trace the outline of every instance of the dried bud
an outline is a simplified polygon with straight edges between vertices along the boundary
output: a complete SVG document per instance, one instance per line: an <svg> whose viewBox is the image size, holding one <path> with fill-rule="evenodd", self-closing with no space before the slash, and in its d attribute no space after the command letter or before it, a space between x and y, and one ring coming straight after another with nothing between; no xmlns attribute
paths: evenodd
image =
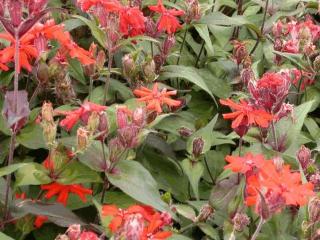
<svg viewBox="0 0 320 240"><path fill-rule="evenodd" d="M43 121L41 124L42 125L43 133L43 134L45 141L49 148L56 146L56 139L57 125L56 123L52 121L52 122Z"/></svg>
<svg viewBox="0 0 320 240"><path fill-rule="evenodd" d="M277 156L278 157L275 157L272 159L274 164L277 171L281 171L283 167L284 163L284 161L281 157Z"/></svg>
<svg viewBox="0 0 320 240"><path fill-rule="evenodd" d="M41 115L43 120L49 122L54 122L53 115L53 111L52 104L49 102L44 102L42 108Z"/></svg>
<svg viewBox="0 0 320 240"><path fill-rule="evenodd" d="M183 137L188 137L192 135L193 133L194 132L190 129L185 127L181 127L183 128L178 129L179 134Z"/></svg>
<svg viewBox="0 0 320 240"><path fill-rule="evenodd" d="M90 135L89 131L82 127L80 127L77 131L77 151L79 152L83 152L88 147L89 143L89 135Z"/></svg>
<svg viewBox="0 0 320 240"><path fill-rule="evenodd" d="M192 152L195 158L198 158L202 153L204 145L204 140L200 137L193 140L193 152Z"/></svg>
<svg viewBox="0 0 320 240"><path fill-rule="evenodd" d="M104 51L102 50L101 49L98 53L97 57L96 58L96 66L98 70L102 70L106 61L106 55Z"/></svg>
<svg viewBox="0 0 320 240"><path fill-rule="evenodd" d="M319 72L320 70L320 55L318 55L315 59L313 63L314 70L317 72Z"/></svg>
<svg viewBox="0 0 320 240"><path fill-rule="evenodd" d="M147 17L146 19L145 26L145 33L146 35L151 37L156 38L160 35L160 33L157 29L157 25L153 20L151 17Z"/></svg>
<svg viewBox="0 0 320 240"><path fill-rule="evenodd" d="M136 125L140 127L143 127L145 125L146 121L146 112L144 108L138 107L140 108L136 108L133 112L132 117L132 122Z"/></svg>
<svg viewBox="0 0 320 240"><path fill-rule="evenodd" d="M126 54L122 59L123 70L124 76L130 79L131 79L136 69L136 64L131 54Z"/></svg>
<svg viewBox="0 0 320 240"><path fill-rule="evenodd" d="M155 63L153 59L150 59L146 61L142 66L142 68L145 80L148 82L152 82L156 77L156 72L155 74L156 68L156 67Z"/></svg>
<svg viewBox="0 0 320 240"><path fill-rule="evenodd" d="M212 218L212 217L214 213L214 209L208 204L206 204L201 207L199 215L196 217L195 222L205 222L209 219Z"/></svg>
<svg viewBox="0 0 320 240"><path fill-rule="evenodd" d="M96 131L98 129L99 123L100 118L98 112L94 112L96 111L92 112L88 119L87 127L86 127L89 132L93 135Z"/></svg>
<svg viewBox="0 0 320 240"><path fill-rule="evenodd" d="M19 0L12 0L8 2L8 8L11 20L11 24L12 23L14 27L17 27L21 24L22 20L22 2Z"/></svg>
<svg viewBox="0 0 320 240"><path fill-rule="evenodd" d="M200 13L200 5L198 0L187 0L186 2L187 8L186 12L184 16L185 18L185 22L188 24L192 22L194 20L199 20L201 16Z"/></svg>
<svg viewBox="0 0 320 240"><path fill-rule="evenodd" d="M108 145L109 151L109 161L112 163L118 162L120 159L120 157L125 149L124 148L124 147L120 141L119 138L115 138L111 140L110 141Z"/></svg>
<svg viewBox="0 0 320 240"><path fill-rule="evenodd" d="M78 224L74 224L70 226L69 227L66 232L67 234L70 239L71 240L77 240L79 237L81 233L81 226Z"/></svg>
<svg viewBox="0 0 320 240"><path fill-rule="evenodd" d="M315 191L319 191L320 189L320 174L319 172L315 172L317 173L312 174L309 179L310 179L310 181L314 186Z"/></svg>
<svg viewBox="0 0 320 240"><path fill-rule="evenodd" d="M260 192L260 197L258 203L256 207L257 208L256 210L263 219L268 219L275 213L279 212L285 205L285 200L283 196L279 193L275 192L268 192L264 195L263 196Z"/></svg>
<svg viewBox="0 0 320 240"><path fill-rule="evenodd" d="M246 226L248 226L250 223L250 218L246 215L248 214L240 213L237 212L233 218L232 220L234 227L235 230L239 232L242 232Z"/></svg>
<svg viewBox="0 0 320 240"><path fill-rule="evenodd" d="M303 144L298 151L296 155L298 160L301 165L302 169L306 170L311 163L312 163L311 154L311 150L306 147Z"/></svg>
<svg viewBox="0 0 320 240"><path fill-rule="evenodd" d="M172 35L168 35L166 39L164 40L163 45L161 51L161 55L167 57L170 52L171 48L175 45L176 42L175 37L172 33Z"/></svg>
<svg viewBox="0 0 320 240"><path fill-rule="evenodd" d="M47 64L43 62L42 62L37 65L36 76L38 80L41 85L47 85L45 84L49 83L49 68Z"/></svg>
<svg viewBox="0 0 320 240"><path fill-rule="evenodd" d="M248 56L248 53L246 48L245 43L241 42L237 40L233 40L232 43L234 47L233 52L233 58L236 62L237 65L241 64L244 59Z"/></svg>
<svg viewBox="0 0 320 240"><path fill-rule="evenodd" d="M308 206L309 221L312 223L315 223L320 222L320 198L317 196L310 199Z"/></svg>
<svg viewBox="0 0 320 240"><path fill-rule="evenodd" d="M242 82L244 86L247 86L250 81L254 81L254 79L255 79L253 70L250 68L244 68L240 73L240 77Z"/></svg>
<svg viewBox="0 0 320 240"><path fill-rule="evenodd" d="M99 124L98 129L100 132L104 132L106 136L108 133L109 126L108 121L108 120L107 116L105 112L100 112L99 115Z"/></svg>

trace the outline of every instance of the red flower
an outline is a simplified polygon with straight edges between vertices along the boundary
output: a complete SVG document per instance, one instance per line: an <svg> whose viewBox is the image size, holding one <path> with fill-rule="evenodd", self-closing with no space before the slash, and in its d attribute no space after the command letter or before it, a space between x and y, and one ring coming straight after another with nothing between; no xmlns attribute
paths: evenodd
<svg viewBox="0 0 320 240"><path fill-rule="evenodd" d="M121 11L120 12L120 30L125 36L129 36L131 37L143 34L145 31L145 17L144 17L142 12L140 11L138 7L122 7Z"/></svg>
<svg viewBox="0 0 320 240"><path fill-rule="evenodd" d="M271 114L268 113L263 110L257 109L250 105L246 101L241 99L239 104L236 103L229 99L225 99L227 100L220 100L221 105L229 106L235 112L224 114L223 113L223 118L226 119L231 119L233 120L232 124L232 128L235 129L241 127L249 128L251 125L255 125L263 128L267 128L268 127L270 122L273 118Z"/></svg>
<svg viewBox="0 0 320 240"><path fill-rule="evenodd" d="M18 69L15 70L19 72L20 72L22 67L30 72L31 72L32 68L32 67L29 62L38 57L38 52L36 48L34 46L32 41L33 39L33 35L29 34L25 34L20 40L19 49L19 62ZM8 33L0 33L0 38L4 39L10 42L10 46L7 47L1 50L0 51L0 61L1 63L5 63L14 62L15 48L15 39ZM4 64L0 64L0 68L4 70L8 70L8 69Z"/></svg>
<svg viewBox="0 0 320 240"><path fill-rule="evenodd" d="M225 159L225 160L230 163L223 168L228 169L229 169L233 171L233 172L242 173L244 174L248 172L253 170L255 168L262 168L265 162L264 156L262 155L254 155L251 153L247 153L244 157L234 156L227 155Z"/></svg>
<svg viewBox="0 0 320 240"><path fill-rule="evenodd" d="M169 107L177 107L181 105L181 101L171 99L170 97L176 95L177 91L176 90L172 91L167 91L166 87L160 91L159 91L158 87L158 83L155 83L152 90L149 89L144 87L134 90L134 94L139 97L138 101L141 102L146 102L148 110L155 111L158 113L162 113L162 107L163 105L167 105Z"/></svg>
<svg viewBox="0 0 320 240"><path fill-rule="evenodd" d="M179 22L176 16L180 16L184 15L184 11L180 10L171 9L169 10L164 7L162 0L158 0L158 4L153 6L149 6L150 10L161 14L160 18L158 22L158 31L162 31L164 30L169 34L175 33L177 29L179 29L182 27Z"/></svg>
<svg viewBox="0 0 320 240"><path fill-rule="evenodd" d="M98 240L100 239L97 235L96 233L89 231L85 231L83 232L82 232L79 238L79 240Z"/></svg>
<svg viewBox="0 0 320 240"><path fill-rule="evenodd" d="M42 224L43 225L46 221L47 223L48 217L40 215L39 215L37 216L36 217L36 218L34 222L34 226L37 228L41 228Z"/></svg>
<svg viewBox="0 0 320 240"><path fill-rule="evenodd" d="M65 128L69 132L78 121L80 119L84 122L86 123L89 117L92 112L97 112L99 113L104 111L108 108L106 106L102 106L97 104L86 101L82 104L80 108L70 111L55 111L55 113L63 115L67 115L65 116L67 117L60 122L60 126Z"/></svg>
<svg viewBox="0 0 320 240"><path fill-rule="evenodd" d="M67 204L68 198L70 193L73 193L79 196L80 199L84 202L86 202L86 196L84 195L91 195L93 190L85 188L78 184L67 185L63 185L56 182L53 183L45 185L41 185L41 189L43 190L47 190L48 191L45 196L45 198L49 199L56 195L57 195L57 202L59 202L65 205Z"/></svg>
<svg viewBox="0 0 320 240"><path fill-rule="evenodd" d="M147 220L151 220L151 216L154 212L154 211L151 207L145 206L135 205L131 206L127 209L124 210L119 208L115 205L104 205L102 208L102 215L105 216L112 216L113 218L110 223L109 226L110 230L114 233L120 228L124 221L128 216L132 214L139 213Z"/></svg>
<svg viewBox="0 0 320 240"><path fill-rule="evenodd" d="M141 240L147 240L151 239L156 240L168 239L172 234L172 232L170 231L162 231L162 229L165 224L162 219L160 214L159 213L155 213L152 217L152 218L149 224L144 230L142 235Z"/></svg>

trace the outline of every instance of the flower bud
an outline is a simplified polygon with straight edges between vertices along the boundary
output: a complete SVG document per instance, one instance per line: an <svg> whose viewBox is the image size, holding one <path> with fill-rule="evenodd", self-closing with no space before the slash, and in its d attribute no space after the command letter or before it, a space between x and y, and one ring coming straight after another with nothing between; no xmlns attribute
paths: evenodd
<svg viewBox="0 0 320 240"><path fill-rule="evenodd" d="M8 2L8 8L11 20L12 25L16 28L17 27L21 24L22 20L22 2L19 0L12 0Z"/></svg>
<svg viewBox="0 0 320 240"><path fill-rule="evenodd" d="M147 60L143 65L142 68L145 80L148 82L152 82L156 77L156 72L155 74L156 67L155 63L153 59L151 59Z"/></svg>
<svg viewBox="0 0 320 240"><path fill-rule="evenodd" d="M312 174L309 179L310 179L310 181L314 186L315 191L319 191L320 189L320 174L319 172L315 172L317 173Z"/></svg>
<svg viewBox="0 0 320 240"><path fill-rule="evenodd" d="M79 152L83 152L88 147L89 143L89 131L82 127L80 127L77 131L77 151Z"/></svg>
<svg viewBox="0 0 320 240"><path fill-rule="evenodd" d="M284 161L281 157L277 156L278 157L274 157L272 160L277 171L281 171L283 167L284 163Z"/></svg>
<svg viewBox="0 0 320 240"><path fill-rule="evenodd" d="M313 63L314 68L316 72L319 72L320 70L320 55L318 55L315 59Z"/></svg>
<svg viewBox="0 0 320 240"><path fill-rule="evenodd" d="M179 134L183 137L190 137L193 133L194 132L190 129L185 127L180 127L182 128L178 129Z"/></svg>
<svg viewBox="0 0 320 240"><path fill-rule="evenodd" d="M69 227L66 232L67 234L70 239L71 240L77 240L79 237L81 233L81 226L78 224L74 224L70 226Z"/></svg>
<svg viewBox="0 0 320 240"><path fill-rule="evenodd" d="M101 49L98 53L97 57L96 58L96 66L98 70L102 70L106 61L106 55L104 51L102 50Z"/></svg>
<svg viewBox="0 0 320 240"><path fill-rule="evenodd" d="M241 64L244 59L248 56L248 53L246 48L245 43L235 40L232 43L234 47L233 52L233 59L235 59L237 65Z"/></svg>
<svg viewBox="0 0 320 240"><path fill-rule="evenodd" d="M234 228L236 231L241 232L245 229L244 228L250 224L250 218L246 215L248 214L240 213L237 212L233 218L232 221Z"/></svg>
<svg viewBox="0 0 320 240"><path fill-rule="evenodd" d="M1 0L0 3L0 16L2 16L3 18L5 10L5 6L6 2L3 0Z"/></svg>
<svg viewBox="0 0 320 240"><path fill-rule="evenodd" d="M209 219L212 218L212 217L214 213L214 209L208 204L205 204L201 207L199 215L196 217L195 222L205 222Z"/></svg>
<svg viewBox="0 0 320 240"><path fill-rule="evenodd" d="M165 56L169 56L167 55L169 54L171 49L175 44L176 42L175 37L172 33L172 35L168 35L166 39L164 41L161 51L161 55Z"/></svg>
<svg viewBox="0 0 320 240"><path fill-rule="evenodd" d="M111 140L110 141L108 145L109 151L109 160L111 163L115 163L119 161L123 151L125 150L124 147L120 141L119 138L115 138Z"/></svg>
<svg viewBox="0 0 320 240"><path fill-rule="evenodd" d="M303 170L306 170L311 163L312 163L311 156L311 150L306 147L303 144L298 151L296 155L299 162L300 163Z"/></svg>
<svg viewBox="0 0 320 240"><path fill-rule="evenodd" d="M117 238L120 239L130 239L135 240L141 239L144 227L144 220L143 216L139 213L135 213L137 214L130 214L126 219L124 223L123 228L121 232L119 237L124 237L122 238Z"/></svg>
<svg viewBox="0 0 320 240"><path fill-rule="evenodd" d="M52 122L43 121L41 125L42 125L44 139L47 145L51 148L55 146L56 144L56 139L57 125L56 123L52 121Z"/></svg>
<svg viewBox="0 0 320 240"><path fill-rule="evenodd" d="M122 108L122 107L117 109L116 114L117 125L119 129L126 127L128 124L128 116L126 108Z"/></svg>
<svg viewBox="0 0 320 240"><path fill-rule="evenodd" d="M99 240L99 238L96 233L89 231L86 231L82 232L80 236L77 240Z"/></svg>
<svg viewBox="0 0 320 240"><path fill-rule="evenodd" d="M131 54L126 54L122 59L123 70L124 76L130 79L134 73L136 69L136 64Z"/></svg>
<svg viewBox="0 0 320 240"><path fill-rule="evenodd" d="M195 158L198 158L202 153L204 145L204 140L200 137L193 140L193 152L192 152Z"/></svg>
<svg viewBox="0 0 320 240"><path fill-rule="evenodd" d="M315 223L320 222L320 199L318 196L311 198L308 204L308 208L309 220L311 223Z"/></svg>
<svg viewBox="0 0 320 240"><path fill-rule="evenodd" d="M41 62L37 65L36 74L37 80L38 80L40 84L44 85L48 83L49 81L49 68L47 64L43 62Z"/></svg>
<svg viewBox="0 0 320 240"><path fill-rule="evenodd" d="M241 70L240 75L241 80L244 86L247 86L249 82L254 80L255 79L253 71L251 68L245 68Z"/></svg>
<svg viewBox="0 0 320 240"><path fill-rule="evenodd" d="M96 111L92 112L88 119L88 122L86 127L87 129L90 133L92 136L95 133L98 128L99 124L99 120L100 118L98 114L98 112L94 112Z"/></svg>
<svg viewBox="0 0 320 240"><path fill-rule="evenodd" d="M34 15L38 13L44 9L48 1L49 0L31 0L27 2L29 3L28 6L28 10L30 15Z"/></svg>
<svg viewBox="0 0 320 240"><path fill-rule="evenodd" d="M53 111L52 104L49 102L44 102L42 108L41 115L43 120L49 122L54 122L53 115Z"/></svg>
<svg viewBox="0 0 320 240"><path fill-rule="evenodd" d="M100 112L99 115L99 123L98 130L101 132L105 132L105 136L106 135L108 134L109 124L108 125L108 120L107 116L105 112Z"/></svg>
<svg viewBox="0 0 320 240"><path fill-rule="evenodd" d="M132 117L132 122L136 125L140 127L143 127L145 125L146 121L146 113L144 108L138 107L140 108L136 108L133 112Z"/></svg>
<svg viewBox="0 0 320 240"><path fill-rule="evenodd" d="M133 124L130 124L118 130L118 136L121 143L125 148L135 148L138 144L138 138L137 138L140 128Z"/></svg>
<svg viewBox="0 0 320 240"><path fill-rule="evenodd" d="M283 29L283 25L281 21L279 19L273 26L272 31L273 35L277 38L278 38L282 35Z"/></svg>
<svg viewBox="0 0 320 240"><path fill-rule="evenodd" d="M171 215L167 212L162 212L161 215L161 219L164 225L171 225L173 221Z"/></svg>
<svg viewBox="0 0 320 240"><path fill-rule="evenodd" d="M186 0L187 10L184 17L185 17L185 22L189 24L190 23L194 20L199 20L201 16L200 13L200 5L198 0Z"/></svg>

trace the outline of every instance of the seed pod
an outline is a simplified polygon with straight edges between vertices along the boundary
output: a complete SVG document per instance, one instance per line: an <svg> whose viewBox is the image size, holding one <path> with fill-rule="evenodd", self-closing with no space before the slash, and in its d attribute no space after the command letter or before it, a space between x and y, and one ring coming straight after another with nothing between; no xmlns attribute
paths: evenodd
<svg viewBox="0 0 320 240"><path fill-rule="evenodd" d="M147 60L143 65L142 68L145 80L148 82L152 82L156 77L156 72L155 74L156 68L156 67L155 63L153 59L151 59Z"/></svg>
<svg viewBox="0 0 320 240"><path fill-rule="evenodd" d="M44 102L42 108L41 115L43 120L48 122L52 122L54 121L53 116L53 111L52 104L49 102Z"/></svg>
<svg viewBox="0 0 320 240"><path fill-rule="evenodd" d="M136 69L136 64L131 54L126 54L122 59L123 70L124 76L130 79L132 78L134 73Z"/></svg>
<svg viewBox="0 0 320 240"><path fill-rule="evenodd" d="M45 141L49 148L51 148L55 146L56 144L56 139L57 125L56 123L52 121L52 122L43 121L41 125L42 125L43 133L43 134Z"/></svg>
<svg viewBox="0 0 320 240"><path fill-rule="evenodd" d="M195 222L206 222L210 217L211 219L214 213L214 209L208 204L205 204L201 207L199 215L196 217Z"/></svg>

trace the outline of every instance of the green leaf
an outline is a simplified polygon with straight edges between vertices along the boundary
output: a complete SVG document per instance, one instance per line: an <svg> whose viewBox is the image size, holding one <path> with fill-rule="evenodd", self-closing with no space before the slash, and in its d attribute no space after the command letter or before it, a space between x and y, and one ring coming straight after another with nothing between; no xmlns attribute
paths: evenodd
<svg viewBox="0 0 320 240"><path fill-rule="evenodd" d="M0 168L0 177L2 177L10 174L14 172L20 168L27 165L27 163L19 163L17 164L13 164L9 166Z"/></svg>
<svg viewBox="0 0 320 240"><path fill-rule="evenodd" d="M198 201L199 199L199 182L204 172L204 168L202 163L200 162L194 162L188 159L186 159L182 161L181 165L186 175L187 175L194 193L197 199Z"/></svg>
<svg viewBox="0 0 320 240"><path fill-rule="evenodd" d="M194 26L197 31L201 37L205 42L208 50L208 54L209 56L213 56L214 55L214 51L213 44L212 44L208 28L208 26L204 24L195 24Z"/></svg>
<svg viewBox="0 0 320 240"><path fill-rule="evenodd" d="M164 79L182 78L193 83L205 91L214 99L214 97L203 78L202 78L200 74L198 74L197 69L193 67L182 66L176 65L171 65L163 67L163 71L160 76Z"/></svg>
<svg viewBox="0 0 320 240"><path fill-rule="evenodd" d="M93 20L89 20L86 18L78 15L74 15L73 17L80 20L86 24L90 29L94 38L98 41L101 46L101 47L105 48L106 36L105 32L101 29L97 25Z"/></svg>
<svg viewBox="0 0 320 240"><path fill-rule="evenodd" d="M167 240L191 240L191 238L189 238L181 234L174 234Z"/></svg>
<svg viewBox="0 0 320 240"><path fill-rule="evenodd" d="M77 162L72 162L65 168L64 169L59 178L57 181L58 182L62 184L74 184L85 183L102 182L102 180L99 174L95 171L86 166L81 163Z"/></svg>
<svg viewBox="0 0 320 240"><path fill-rule="evenodd" d="M206 235L215 240L219 240L220 239L218 231L210 225L206 223L198 223L197 225Z"/></svg>
<svg viewBox="0 0 320 240"><path fill-rule="evenodd" d="M70 58L68 61L68 69L71 76L75 79L83 84L86 84L87 81L86 80L81 63L76 59Z"/></svg>
<svg viewBox="0 0 320 240"><path fill-rule="evenodd" d="M28 163L28 164L19 168L15 174L16 178L15 186L32 185L36 185L47 184L51 182L51 178L48 176L48 172L47 171L41 164L35 163Z"/></svg>
<svg viewBox="0 0 320 240"><path fill-rule="evenodd" d="M0 239L3 240L14 240L14 239L8 236L1 232L0 233Z"/></svg>
<svg viewBox="0 0 320 240"><path fill-rule="evenodd" d="M142 203L152 206L157 209L161 211L168 211L168 206L161 200L160 195L158 189L157 182L153 178L149 172L138 162L134 161L125 160L120 162L116 166L116 173L108 174L108 178L111 183L133 198Z"/></svg>
<svg viewBox="0 0 320 240"><path fill-rule="evenodd" d="M206 153L210 149L212 145L213 133L213 127L214 127L216 123L218 118L218 113L206 126L198 130L198 131L191 135L187 142L187 150L189 154L192 154L193 148L193 141L197 138L202 138L204 142L202 153Z"/></svg>
<svg viewBox="0 0 320 240"><path fill-rule="evenodd" d="M30 149L38 149L42 148L46 149L47 148L46 144L44 140L43 133L42 129L40 125L35 123L33 123L23 128L19 134L16 139L18 141L17 142Z"/></svg>
<svg viewBox="0 0 320 240"><path fill-rule="evenodd" d="M43 215L48 217L50 221L51 221L60 226L64 227L68 227L73 224L77 224L84 225L86 224L70 210L60 204L50 204L38 203L32 200L25 200L17 204L17 208L21 210L22 211L36 215Z"/></svg>
<svg viewBox="0 0 320 240"><path fill-rule="evenodd" d="M69 32L75 29L84 25L85 25L85 23L79 19L69 19L63 22L64 26L64 29Z"/></svg>
<svg viewBox="0 0 320 240"><path fill-rule="evenodd" d="M176 204L172 206L176 209L177 213L178 213L186 218L192 220L190 221L194 221L196 217L196 214L194 209L188 205L184 204Z"/></svg>

